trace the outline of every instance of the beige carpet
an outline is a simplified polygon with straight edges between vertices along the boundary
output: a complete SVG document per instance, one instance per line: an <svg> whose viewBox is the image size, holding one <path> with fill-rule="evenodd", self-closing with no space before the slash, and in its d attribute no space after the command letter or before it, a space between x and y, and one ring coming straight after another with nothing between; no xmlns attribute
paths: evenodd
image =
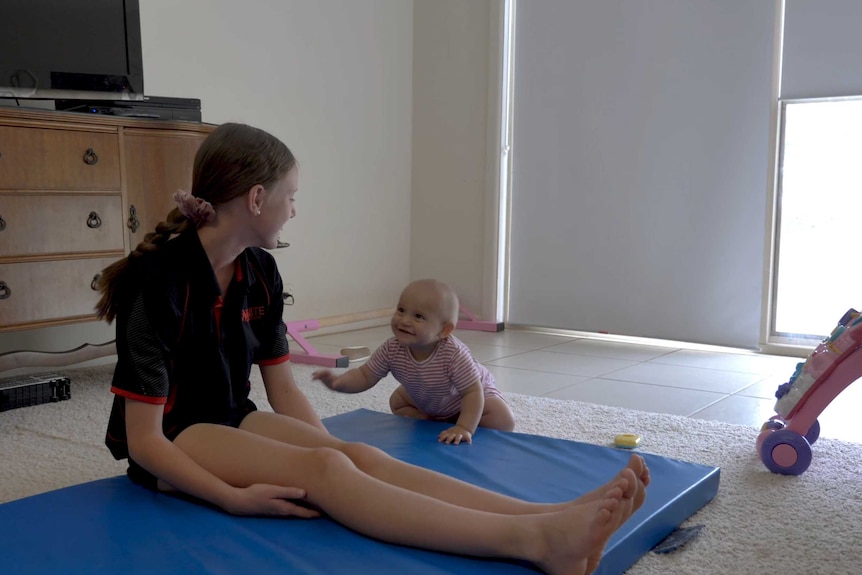
<svg viewBox="0 0 862 575"><path fill-rule="evenodd" d="M802 575L862 574L862 445L821 438L815 445L812 466L800 477L785 477L768 472L754 452L757 430L746 427L523 395L508 396L518 419L518 431L599 444L608 444L616 432L629 431L643 435L642 451L722 468L720 489L717 498L684 524L706 524L698 538L679 551L666 555L647 554L627 572L633 575L763 574ZM124 465L113 460L102 443L111 397L109 390L111 367L62 371L72 379L72 400L0 412L0 503L61 487L124 473ZM310 380L311 366L295 365L296 378L322 417L362 407L387 412L387 398L393 384L388 379L362 395L339 395ZM268 409L259 379L252 379L253 396L258 405ZM481 432L475 442L481 446Z"/></svg>

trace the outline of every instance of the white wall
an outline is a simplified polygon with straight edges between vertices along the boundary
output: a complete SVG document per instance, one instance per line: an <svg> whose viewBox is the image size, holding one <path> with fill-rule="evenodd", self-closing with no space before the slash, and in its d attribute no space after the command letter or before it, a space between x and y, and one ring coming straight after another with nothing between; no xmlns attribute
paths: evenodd
<svg viewBox="0 0 862 575"><path fill-rule="evenodd" d="M296 302L286 319L312 318L388 307L409 274L410 169L412 86L412 3L401 0L248 0L241 2L230 0L141 0L146 92L157 95L201 98L204 122L242 121L267 129L287 143L300 161L300 192L297 198L298 217L287 225L281 237L292 246L276 255L285 282L293 285Z"/></svg>
<svg viewBox="0 0 862 575"><path fill-rule="evenodd" d="M285 282L293 285L296 304L285 312L286 320L321 317L390 307L410 275L413 2L404 0L183 0L140 0L145 88L148 95L200 98L205 122L238 121L256 125L282 138L300 160L300 192L297 198L298 217L290 222L281 237L292 245L276 255ZM61 351L88 341L98 344L113 338L113 329L99 323L0 334L0 352L22 349Z"/></svg>
<svg viewBox="0 0 862 575"><path fill-rule="evenodd" d="M484 318L493 319L495 259L495 221L493 217L496 180L495 134L498 130L497 97L499 90L496 48L498 44L500 0L414 0L412 216L411 245L411 278L435 277L449 283L459 294L463 305Z"/></svg>

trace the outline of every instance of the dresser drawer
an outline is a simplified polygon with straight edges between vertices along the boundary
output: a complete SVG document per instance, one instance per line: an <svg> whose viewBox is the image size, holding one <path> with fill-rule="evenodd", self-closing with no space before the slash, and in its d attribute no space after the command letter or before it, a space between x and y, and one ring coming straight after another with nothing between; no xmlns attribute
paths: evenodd
<svg viewBox="0 0 862 575"><path fill-rule="evenodd" d="M120 195L48 195L0 194L0 257L33 255L37 254L90 252L123 250L123 235L122 200Z"/></svg>
<svg viewBox="0 0 862 575"><path fill-rule="evenodd" d="M62 130L9 126L0 126L0 189L15 190L41 189L50 190L121 190L119 133L76 130Z"/></svg>
<svg viewBox="0 0 862 575"><path fill-rule="evenodd" d="M100 294L91 287L94 277L119 257L4 264L0 264L0 331L13 328L18 324L45 322L60 322L74 318L91 319L94 315L94 309Z"/></svg>

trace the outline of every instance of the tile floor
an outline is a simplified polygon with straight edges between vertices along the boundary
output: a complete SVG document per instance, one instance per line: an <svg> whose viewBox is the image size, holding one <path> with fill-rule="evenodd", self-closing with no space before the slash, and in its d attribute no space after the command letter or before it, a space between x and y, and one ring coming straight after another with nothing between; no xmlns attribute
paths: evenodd
<svg viewBox="0 0 862 575"><path fill-rule="evenodd" d="M491 370L501 391L568 400L573 400L759 427L774 411L774 393L780 384L787 381L802 358L757 354L745 351L707 351L642 343L625 343L585 337L576 337L511 329L496 333L458 330L456 334L471 350L475 358ZM820 416L821 436L862 443L862 428L852 424L859 414L852 409L862 405L862 383L857 382L845 389ZM367 346L373 349L391 335L389 325L320 336L304 335L320 353L338 354L344 346Z"/></svg>

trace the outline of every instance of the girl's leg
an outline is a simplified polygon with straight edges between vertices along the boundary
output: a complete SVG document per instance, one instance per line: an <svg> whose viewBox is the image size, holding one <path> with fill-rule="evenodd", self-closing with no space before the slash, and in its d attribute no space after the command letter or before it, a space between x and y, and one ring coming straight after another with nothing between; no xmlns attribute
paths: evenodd
<svg viewBox="0 0 862 575"><path fill-rule="evenodd" d="M399 385L390 396L389 402L390 408L393 414L423 420L429 419L428 415L423 412L416 406L403 386Z"/></svg>
<svg viewBox="0 0 862 575"><path fill-rule="evenodd" d="M548 573L564 575L582 575L594 563L610 536L632 514L631 502L624 499L619 483L635 482L634 472L627 468L622 471L622 478L608 483L603 496L589 503L546 514L512 516L468 509L383 482L361 471L343 453L327 448L301 448L225 426L199 424L186 429L174 443L200 465L231 485L242 487L260 483L298 487L306 490L306 499L342 524L363 534L388 542L474 556L517 558L532 562Z"/></svg>
<svg viewBox="0 0 862 575"><path fill-rule="evenodd" d="M478 426L505 431L513 431L515 428L515 418L508 404L501 397L494 395L486 395L485 400L483 413Z"/></svg>
<svg viewBox="0 0 862 575"><path fill-rule="evenodd" d="M587 503L603 496L603 486L573 501L553 504L533 503L499 494L437 472L403 462L374 447L365 444L345 442L306 423L292 418L268 412L252 412L242 421L241 429L291 445L306 447L327 447L335 449L347 455L356 466L366 473L386 483L457 505L477 510L515 515L553 512L567 508L573 504ZM634 454L627 465L634 473L636 480L624 486L624 496L633 500L634 508L639 508L645 496L644 488L649 478L648 470L642 458Z"/></svg>

